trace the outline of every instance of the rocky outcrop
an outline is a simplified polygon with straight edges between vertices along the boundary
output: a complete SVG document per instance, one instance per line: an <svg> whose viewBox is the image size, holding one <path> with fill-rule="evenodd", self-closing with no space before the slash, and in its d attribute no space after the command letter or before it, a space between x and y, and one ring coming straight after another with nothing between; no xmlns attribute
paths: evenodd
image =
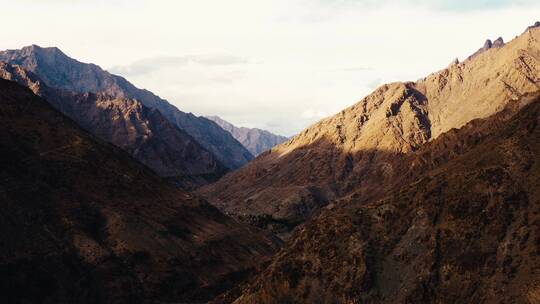
<svg viewBox="0 0 540 304"><path fill-rule="evenodd" d="M0 218L0 303L153 303L162 302L203 303L242 280L275 252L278 243L273 239L224 215L203 200L166 183L123 151L111 145L100 142L29 90L13 82L0 80L0 205L2 211Z"/></svg>
<svg viewBox="0 0 540 304"><path fill-rule="evenodd" d="M472 55L468 57L468 60L470 60L475 57L482 53L483 53L493 48L500 48L504 46L505 45L504 41L502 37L498 37L493 43L489 38L485 43L484 46Z"/></svg>
<svg viewBox="0 0 540 304"><path fill-rule="evenodd" d="M331 117L318 122L289 141L270 150L242 169L226 176L216 183L202 188L199 192L221 209L249 222L279 233L286 233L297 224L304 221L331 201L355 191L368 195L375 193L384 185L401 176L402 172L393 163L396 154L407 154L417 150L430 141L455 128L460 128L473 119L488 117L502 110L509 102L528 96L540 96L540 29L533 29L500 48L492 48L464 62L452 65L417 82L395 83L384 85L356 104Z"/></svg>
<svg viewBox="0 0 540 304"><path fill-rule="evenodd" d="M532 26L530 26L528 27L526 31L531 30L537 28L539 28L540 26L540 21L535 22Z"/></svg>
<svg viewBox="0 0 540 304"><path fill-rule="evenodd" d="M207 118L215 122L222 128L228 132L243 145L255 156L257 156L275 146L288 140L288 138L284 136L276 135L268 131L255 128L237 127L217 116L208 116Z"/></svg>
<svg viewBox="0 0 540 304"><path fill-rule="evenodd" d="M540 99L523 98L518 101L510 101L504 110L487 119L475 120L458 130L451 130L411 154L393 154L402 178L398 182L380 185L384 190L367 197L361 190L329 204L320 214L301 227L275 257L270 265L247 285L214 303L233 302L237 304L268 303L534 303L538 301L540 293L540 164Z"/></svg>
<svg viewBox="0 0 540 304"><path fill-rule="evenodd" d="M218 161L215 156L204 148L189 135L172 124L157 110L146 107L139 100L111 96L101 93L78 93L47 87L41 79L31 72L27 71L20 66L13 66L0 62L0 77L6 79L15 81L30 88L35 93L43 97L52 105L94 135L123 149L161 176L166 178L186 189L191 189L215 181L227 172L227 168Z"/></svg>
<svg viewBox="0 0 540 304"><path fill-rule="evenodd" d="M139 89L120 76L113 75L103 70L98 65L82 63L67 56L57 48L43 48L33 45L17 50L9 50L0 52L0 61L4 61L10 64L18 65L38 76L44 84L51 88L78 93L99 93L119 99L136 99L150 109L157 109L170 122L186 132L203 146L207 150L214 154L218 160L230 169L237 169L254 158L240 143L216 124L204 118L196 116L190 113L184 113L163 99L146 90Z"/></svg>

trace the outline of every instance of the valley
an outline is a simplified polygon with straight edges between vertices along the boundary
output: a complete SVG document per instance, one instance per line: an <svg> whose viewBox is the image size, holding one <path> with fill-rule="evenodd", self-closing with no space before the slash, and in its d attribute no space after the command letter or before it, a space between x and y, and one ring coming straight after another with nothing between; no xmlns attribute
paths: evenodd
<svg viewBox="0 0 540 304"><path fill-rule="evenodd" d="M95 64L78 61L56 47L29 46L0 51L0 277L0 303L131 303L152 304L179 303L242 304L307 303L330 304L384 303L540 303L540 22L536 22L512 40L490 39L459 60L416 81L398 81L375 85L364 98L329 117L315 107L316 101L302 95L304 113L297 106L260 105L259 100L287 95L287 86L275 79L303 73L295 70L312 56L285 57L294 50L279 49L277 59L289 59L290 69L284 72L260 60L209 52L203 55L149 57L121 70L137 79L159 79L169 95L179 87L203 109L208 98L218 96L224 89L232 95L253 90L258 96L246 103L225 98L216 100L216 112L199 115L184 111L190 101L169 101ZM321 92L346 80L337 77L322 81L297 81L289 84ZM284 136L297 122L281 120L293 111L299 122L325 115L291 138ZM375 67L355 67L352 61L346 73L378 73ZM330 16L303 16L313 22L330 22ZM173 87L163 71L177 75L178 86ZM337 58L344 54L329 46L324 50ZM278 18L280 27L292 19ZM269 81L262 85L255 81L261 77ZM293 30L286 41L297 39ZM306 73L325 74L316 68ZM243 118L243 111L254 114Z"/></svg>

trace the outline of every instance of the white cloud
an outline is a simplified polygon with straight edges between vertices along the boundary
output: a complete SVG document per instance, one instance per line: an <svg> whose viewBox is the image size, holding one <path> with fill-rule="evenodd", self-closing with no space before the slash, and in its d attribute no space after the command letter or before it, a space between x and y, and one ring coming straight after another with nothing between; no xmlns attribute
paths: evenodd
<svg viewBox="0 0 540 304"><path fill-rule="evenodd" d="M367 84L368 88L372 89L376 89L378 86L382 84L382 82L381 78L378 78L374 79Z"/></svg>
<svg viewBox="0 0 540 304"><path fill-rule="evenodd" d="M329 116L329 113L320 110L316 110L312 108L310 108L302 112L301 117L307 119L320 119Z"/></svg>
<svg viewBox="0 0 540 304"><path fill-rule="evenodd" d="M502 36L508 41L540 17L539 5L531 1L504 1L386 0L382 1L366 0L246 0L214 1L160 0L106 1L28 0L14 1L0 0L3 9L0 15L4 24L12 25L0 32L0 49L17 48L34 43L44 46L58 46L69 55L82 61L95 63L124 75L138 86L149 89L177 105L180 109L202 115L219 115L235 124L256 126L286 135L297 133L323 113L331 115L359 100L379 84L399 80L415 80L444 67L455 57L464 58L479 48L487 38Z"/></svg>
<svg viewBox="0 0 540 304"><path fill-rule="evenodd" d="M110 68L110 72L120 74L127 77L132 76L139 76L154 72L161 69L172 68L181 68L191 64L206 66L223 66L249 64L249 60L245 58L237 56L224 54L207 54L205 55L168 56L159 56L138 60L128 65L122 66L117 66Z"/></svg>

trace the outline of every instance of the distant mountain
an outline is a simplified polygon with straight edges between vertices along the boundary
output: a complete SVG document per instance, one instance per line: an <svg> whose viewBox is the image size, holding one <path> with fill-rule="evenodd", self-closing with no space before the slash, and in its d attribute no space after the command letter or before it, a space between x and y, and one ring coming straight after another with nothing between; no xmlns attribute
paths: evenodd
<svg viewBox="0 0 540 304"><path fill-rule="evenodd" d="M203 303L240 282L277 250L279 243L257 230L241 224L226 216L204 201L186 192L171 186L119 148L99 141L26 88L10 81L0 80L0 247L0 303Z"/></svg>
<svg viewBox="0 0 540 304"><path fill-rule="evenodd" d="M275 146L288 140L288 138L284 136L276 135L268 131L255 128L238 127L224 120L217 116L207 116L207 118L213 121L228 132L253 154L255 157Z"/></svg>
<svg viewBox="0 0 540 304"><path fill-rule="evenodd" d="M383 186L406 174L394 165L395 155L413 153L427 143L456 128L461 128L473 119L489 117L500 111L513 101L540 95L540 27L532 27L520 36L501 47L492 47L461 63L456 62L448 67L416 82L400 82L383 85L356 104L331 117L321 120L287 142L271 149L243 168L225 176L216 183L201 188L199 192L215 205L242 220L286 236L289 231L328 204L355 191L364 197L370 197L387 189Z"/></svg>
<svg viewBox="0 0 540 304"><path fill-rule="evenodd" d="M253 155L227 132L206 118L198 117L190 113L185 113L179 110L165 100L160 98L149 91L137 88L122 77L111 74L103 70L98 65L82 63L67 56L57 48L43 48L33 45L17 50L9 50L0 52L0 60L15 65L19 65L38 76L44 84L51 88L80 93L100 93L114 98L135 99L150 109L157 109L167 120L186 132L202 145L206 149L215 155L218 160L230 169L237 169L253 159Z"/></svg>
<svg viewBox="0 0 540 304"><path fill-rule="evenodd" d="M103 140L112 143L128 152L134 157L163 177L167 178L184 188L190 189L216 180L227 172L227 168L208 151L189 135L168 121L158 110L149 108L136 99L109 96L104 93L78 93L47 87L39 77L19 66L12 66L0 61L0 77L9 80L13 80L31 89L35 93L45 98L50 104L75 121L86 130Z"/></svg>

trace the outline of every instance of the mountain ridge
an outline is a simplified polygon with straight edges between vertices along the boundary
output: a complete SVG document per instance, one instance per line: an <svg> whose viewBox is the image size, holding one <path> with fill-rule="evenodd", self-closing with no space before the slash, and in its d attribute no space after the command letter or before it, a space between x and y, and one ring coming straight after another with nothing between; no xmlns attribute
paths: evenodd
<svg viewBox="0 0 540 304"><path fill-rule="evenodd" d="M157 109L172 123L186 132L212 153L226 166L232 170L239 168L251 160L253 156L236 140L228 133L224 131L216 124L204 118L196 116L190 113L184 113L168 102L147 90L137 88L123 77L111 74L94 64L83 63L69 57L56 47L50 48L42 48L36 45L32 45L18 50L8 50L0 52L0 61L4 61L10 64L19 65L38 76L48 87L72 91L78 93L103 93L109 96L120 98L136 99L142 102L147 107Z"/></svg>
<svg viewBox="0 0 540 304"><path fill-rule="evenodd" d="M287 236L291 229L308 218L321 207L359 187L367 193L376 189L378 183L389 181L399 175L387 153L409 153L453 128L460 128L471 120L490 116L503 109L507 103L523 96L540 94L540 28L532 28L500 48L491 48L464 62L453 64L416 82L400 82L383 85L356 104L331 117L319 121L288 141L264 153L244 168L225 176L216 183L201 188L198 192L224 211L245 221Z"/></svg>
<svg viewBox="0 0 540 304"><path fill-rule="evenodd" d="M284 142L289 139L287 137L274 134L266 130L256 128L238 127L218 116L207 116L205 117L213 121L228 132L251 152L255 157L277 145Z"/></svg>
<svg viewBox="0 0 540 304"><path fill-rule="evenodd" d="M191 189L216 180L227 172L226 167L189 135L172 124L162 116L158 110L148 108L136 99L131 99L109 96L103 93L79 93L47 87L39 77L19 66L12 66L0 61L0 77L9 80L13 80L31 89L34 93L43 97L54 107L77 122L82 127L102 140L112 143L126 151L153 170L159 175L168 179L186 189Z"/></svg>
<svg viewBox="0 0 540 304"><path fill-rule="evenodd" d="M518 101L511 101L505 109L487 118L473 120L462 128L449 131L419 149L417 153L395 154L395 158L404 158L402 174L410 176L372 197L367 197L362 193L354 193L330 204L324 210L301 227L274 258L271 264L247 285L226 297L219 298L213 303L301 303L306 302L329 303L469 303L535 303L538 299L540 278L538 253L540 249L534 238L539 236L537 229L540 201L540 169L538 160L540 128L540 99L529 96Z"/></svg>

